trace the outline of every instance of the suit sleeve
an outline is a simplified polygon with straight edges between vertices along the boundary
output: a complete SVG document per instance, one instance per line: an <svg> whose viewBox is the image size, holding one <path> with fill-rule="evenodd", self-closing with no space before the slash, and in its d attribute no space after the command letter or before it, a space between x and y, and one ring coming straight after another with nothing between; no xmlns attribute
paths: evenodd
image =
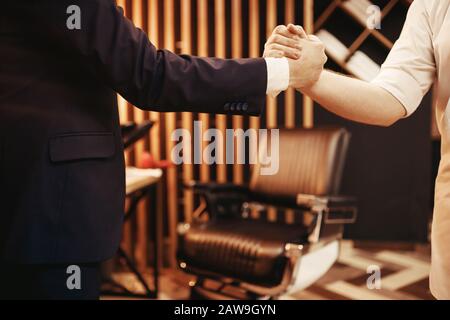
<svg viewBox="0 0 450 320"><path fill-rule="evenodd" d="M139 108L166 112L177 111L187 111L249 115L259 115L264 105L267 86L267 67L264 59L251 59L229 60L178 55L165 50L158 50L152 45L144 32L134 26L132 22L123 16L123 12L113 0L17 0L23 3L21 10L35 22L37 28L42 28L43 35L74 52L86 63L90 64L97 75L113 89ZM79 8L81 27L72 30L67 25L69 19L74 12L67 8Z"/></svg>

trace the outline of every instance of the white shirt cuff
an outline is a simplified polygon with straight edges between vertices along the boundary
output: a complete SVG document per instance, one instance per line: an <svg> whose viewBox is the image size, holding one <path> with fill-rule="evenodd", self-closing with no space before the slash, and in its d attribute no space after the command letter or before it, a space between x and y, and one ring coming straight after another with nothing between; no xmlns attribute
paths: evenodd
<svg viewBox="0 0 450 320"><path fill-rule="evenodd" d="M277 96L282 92L288 89L290 80L290 76L289 63L287 58L265 58L267 66L267 75L268 79L267 84L267 90L266 94L273 97Z"/></svg>

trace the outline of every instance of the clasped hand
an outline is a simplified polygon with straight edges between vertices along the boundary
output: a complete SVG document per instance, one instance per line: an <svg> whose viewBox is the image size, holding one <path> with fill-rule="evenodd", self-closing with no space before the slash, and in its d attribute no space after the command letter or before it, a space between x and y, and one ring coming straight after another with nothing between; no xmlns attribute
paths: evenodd
<svg viewBox="0 0 450 320"><path fill-rule="evenodd" d="M325 45L315 36L306 34L302 27L291 24L287 26L277 26L265 45L264 57L280 58L284 57L288 58L290 70L290 86L298 90L302 90L310 87L318 81L327 61L327 57L325 53Z"/></svg>

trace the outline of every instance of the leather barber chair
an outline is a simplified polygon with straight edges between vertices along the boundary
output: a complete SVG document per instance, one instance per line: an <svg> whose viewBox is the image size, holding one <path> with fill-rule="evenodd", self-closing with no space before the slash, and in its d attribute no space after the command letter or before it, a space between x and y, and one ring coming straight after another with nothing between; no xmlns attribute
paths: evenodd
<svg viewBox="0 0 450 320"><path fill-rule="evenodd" d="M339 195L340 184L350 138L350 134L343 129L325 128L309 130L304 129L280 130L279 141L280 146L279 171L274 175L260 176L260 165L255 165L249 186L192 183L187 186L200 195L201 204L194 214L193 223L179 225L178 231L180 239L178 257L179 265L184 271L196 276L197 281L191 283L191 299L275 299L287 294L300 291L311 285L324 275L338 259L344 225L354 223L357 213L355 199Z"/></svg>

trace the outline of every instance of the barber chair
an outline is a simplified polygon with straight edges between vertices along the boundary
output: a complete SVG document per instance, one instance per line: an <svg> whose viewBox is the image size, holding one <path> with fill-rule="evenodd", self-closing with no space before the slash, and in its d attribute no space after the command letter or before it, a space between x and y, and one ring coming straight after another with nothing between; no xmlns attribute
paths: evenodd
<svg viewBox="0 0 450 320"><path fill-rule="evenodd" d="M178 228L179 239L178 260L180 268L196 277L197 281L191 283L191 299L276 299L287 294L300 291L311 285L324 275L338 259L340 244L343 234L344 226L355 222L357 212L355 199L338 195L350 138L350 134L343 129L325 128L309 130L304 129L280 130L279 142L280 146L279 172L271 176L260 175L260 165L255 165L249 187L229 184L206 184L193 182L185 187L193 189L201 198L200 207L195 211L192 224L180 224ZM268 211L282 216L287 214L291 216L291 221L267 219ZM268 147L263 144L259 149Z"/></svg>

